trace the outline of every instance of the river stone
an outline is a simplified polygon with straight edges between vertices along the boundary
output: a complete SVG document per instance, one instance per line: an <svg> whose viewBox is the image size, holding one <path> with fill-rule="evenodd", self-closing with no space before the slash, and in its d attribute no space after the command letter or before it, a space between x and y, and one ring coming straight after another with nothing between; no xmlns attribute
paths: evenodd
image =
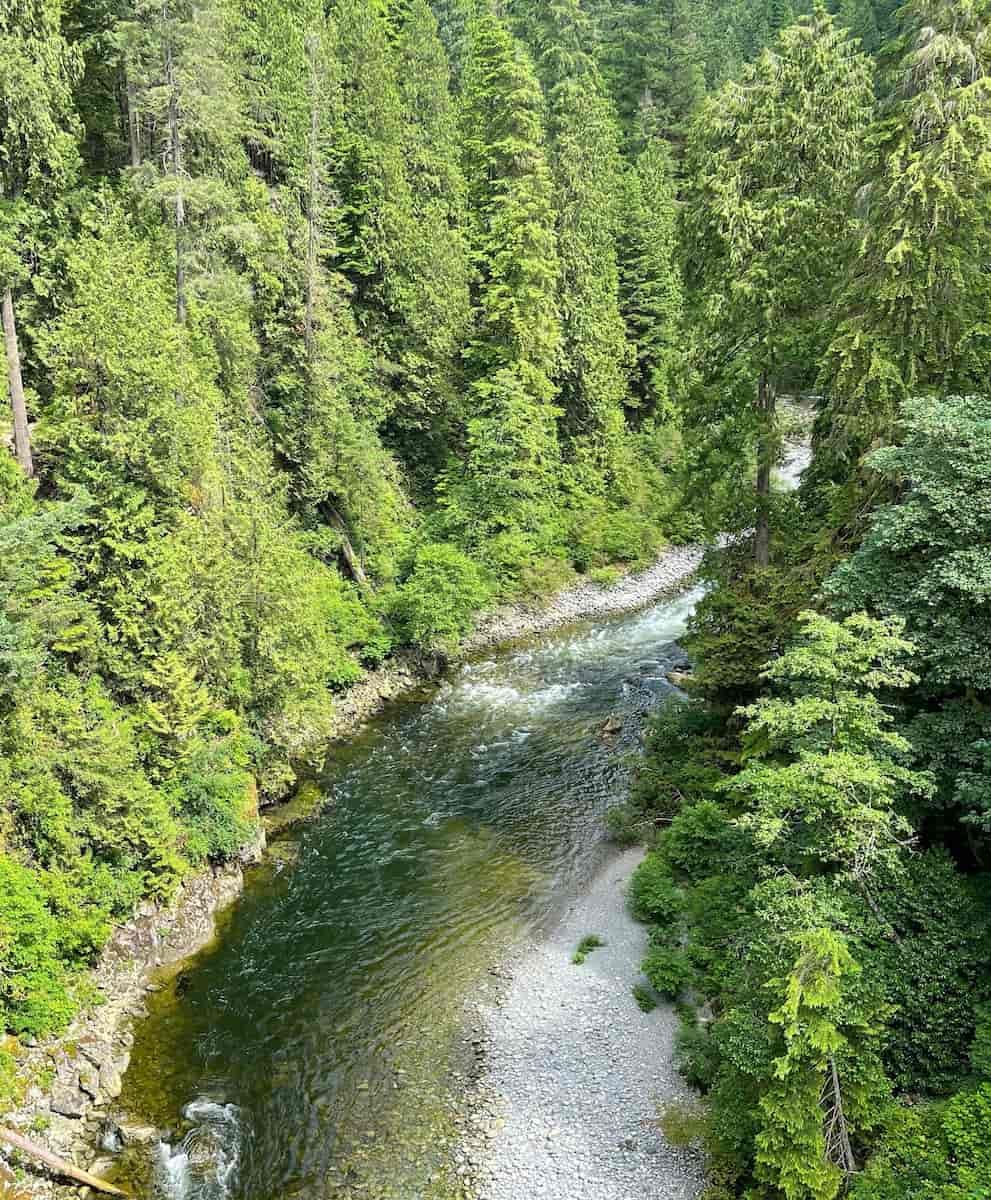
<svg viewBox="0 0 991 1200"><path fill-rule="evenodd" d="M113 1050L111 1042L94 1036L80 1038L76 1043L79 1053L95 1067L99 1068L113 1057Z"/></svg>
<svg viewBox="0 0 991 1200"><path fill-rule="evenodd" d="M159 1140L159 1132L156 1127L135 1122L136 1123L121 1123L118 1128L122 1140L125 1145L146 1145Z"/></svg>
<svg viewBox="0 0 991 1200"><path fill-rule="evenodd" d="M97 1071L90 1067L85 1066L79 1071L78 1082L79 1089L92 1099L94 1099L98 1096L100 1088L100 1077Z"/></svg>
<svg viewBox="0 0 991 1200"><path fill-rule="evenodd" d="M100 1067L99 1078L99 1085L103 1095L112 1100L120 1096L123 1085L122 1076L111 1063L107 1063Z"/></svg>
<svg viewBox="0 0 991 1200"><path fill-rule="evenodd" d="M50 1107L52 1112L75 1120L84 1117L89 1102L83 1095L77 1086L57 1080L51 1089Z"/></svg>

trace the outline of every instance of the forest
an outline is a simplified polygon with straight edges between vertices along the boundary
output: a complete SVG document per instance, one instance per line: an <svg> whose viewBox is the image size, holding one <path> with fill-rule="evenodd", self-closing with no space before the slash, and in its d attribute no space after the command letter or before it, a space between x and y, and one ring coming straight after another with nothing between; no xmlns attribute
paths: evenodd
<svg viewBox="0 0 991 1200"><path fill-rule="evenodd" d="M449 652L483 609L650 563L664 546L732 535L702 566L707 592L690 624L691 695L655 716L630 801L609 815L614 835L650 844L638 878L652 932L647 975L680 1009L679 1067L702 1095L710 1199L980 1200L991 1195L991 405L984 391L991 358L991 3L978 0L614 0L0 0L0 281L6 369L0 469L0 1024L0 1107L17 1102L16 1046L62 1029L88 997L86 973L115 924L198 869L237 856L259 819L327 749L336 697L397 652ZM794 495L771 488L796 396L815 408L811 465Z"/></svg>

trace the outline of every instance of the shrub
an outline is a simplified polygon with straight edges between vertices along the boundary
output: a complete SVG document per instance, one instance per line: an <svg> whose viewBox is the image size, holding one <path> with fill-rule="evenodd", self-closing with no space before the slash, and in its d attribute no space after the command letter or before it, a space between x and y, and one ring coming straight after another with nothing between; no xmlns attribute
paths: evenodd
<svg viewBox="0 0 991 1200"><path fill-rule="evenodd" d="M976 1074L991 1079L991 1003L987 1003L978 1006L975 1012L976 1023L975 1034L970 1046L969 1055L972 1068Z"/></svg>
<svg viewBox="0 0 991 1200"><path fill-rule="evenodd" d="M0 1038L0 1115L17 1104L20 1098L20 1089L17 1073L17 1063L15 1057L2 1043ZM0 1019L2 1019L2 1010L0 1010Z"/></svg>
<svg viewBox="0 0 991 1200"><path fill-rule="evenodd" d="M944 851L929 851L912 856L884 892L885 915L901 933L901 943L895 944L880 930L872 938L871 955L888 1001L895 1006L886 1035L885 1063L895 1085L902 1090L923 1090L929 1093L949 1093L960 1087L971 1069L967 1053L975 1035L975 1008L987 998L987 944L989 921L986 905L971 882L961 875Z"/></svg>
<svg viewBox="0 0 991 1200"><path fill-rule="evenodd" d="M691 966L684 952L678 948L653 944L640 966L653 988L664 998L670 1000L675 999L688 983L692 974Z"/></svg>
<svg viewBox="0 0 991 1200"><path fill-rule="evenodd" d="M469 631L475 611L481 608L491 595L476 564L463 552L446 543L429 543L418 551L413 569L399 591L396 615L408 640L422 645L434 645L452 643Z"/></svg>
<svg viewBox="0 0 991 1200"><path fill-rule="evenodd" d="M679 1071L690 1086L706 1093L715 1081L719 1067L719 1051L710 1034L708 1024L699 1024L697 1020L687 1021L683 1020L679 1026L675 1039L675 1055Z"/></svg>
<svg viewBox="0 0 991 1200"><path fill-rule="evenodd" d="M653 1011L657 1006L657 1002L655 997L651 990L638 982L631 989L633 997L639 1009L643 1012L647 1013Z"/></svg>
<svg viewBox="0 0 991 1200"><path fill-rule="evenodd" d="M602 587L609 588L616 584L623 576L623 572L618 568L614 566L603 566L594 569L589 573L589 577L593 582Z"/></svg>
<svg viewBox="0 0 991 1200"><path fill-rule="evenodd" d="M661 837L660 847L664 857L670 865L693 882L704 879L739 864L742 852L746 848L747 838L720 805L711 800L703 800L683 808L674 818Z"/></svg>
<svg viewBox="0 0 991 1200"><path fill-rule="evenodd" d="M622 846L632 846L643 840L646 832L645 823L641 815L628 804L623 803L611 806L605 812L605 823L609 838L614 842Z"/></svg>
<svg viewBox="0 0 991 1200"><path fill-rule="evenodd" d="M962 1185L974 1198L982 1195L991 1197L991 1083L985 1083L973 1090L959 1093L947 1104L943 1119L943 1130Z"/></svg>
<svg viewBox="0 0 991 1200"><path fill-rule="evenodd" d="M850 1200L918 1200L922 1197L944 1197L948 1200L964 1200L963 1196L955 1196L948 1190L953 1172L949 1162L949 1150L939 1117L938 1105L926 1104L906 1108L892 1104L884 1116L884 1131L875 1150L863 1169L851 1182Z"/></svg>
<svg viewBox="0 0 991 1200"><path fill-rule="evenodd" d="M19 1035L41 1035L63 1027L72 1016L73 1006L67 990L68 974L61 960L61 931L58 922L46 904L41 886L34 872L0 851L0 1018L4 1027Z"/></svg>
<svg viewBox="0 0 991 1200"><path fill-rule="evenodd" d="M572 565L561 558L549 556L538 560L521 571L516 591L523 596L532 599L538 599L560 591L573 584L576 579L576 574Z"/></svg>
<svg viewBox="0 0 991 1200"><path fill-rule="evenodd" d="M706 1115L704 1109L696 1102L674 1102L667 1105L661 1110L658 1123L667 1141L675 1147L687 1147L703 1138L706 1130Z"/></svg>
<svg viewBox="0 0 991 1200"><path fill-rule="evenodd" d="M203 746L184 766L184 771L170 787L177 799L180 816L186 835L185 853L190 862L197 865L209 860L220 860L233 858L250 838L254 827L251 819L249 794L253 789L252 776L232 762L224 746Z"/></svg>
<svg viewBox="0 0 991 1200"><path fill-rule="evenodd" d="M572 963L576 965L581 965L592 951L604 945L604 940L597 935L590 934L583 937L579 943L572 958Z"/></svg>
<svg viewBox="0 0 991 1200"><path fill-rule="evenodd" d="M669 923L679 915L682 909L682 897L663 858L655 853L649 853L637 867L630 881L628 896L631 910L636 918L642 921Z"/></svg>
<svg viewBox="0 0 991 1200"><path fill-rule="evenodd" d="M697 701L672 701L661 706L652 717L648 726L645 757L634 775L631 788L631 804L646 814L662 818L671 817L687 805L711 797L715 789L735 763L736 749L731 737L727 735L724 719Z"/></svg>

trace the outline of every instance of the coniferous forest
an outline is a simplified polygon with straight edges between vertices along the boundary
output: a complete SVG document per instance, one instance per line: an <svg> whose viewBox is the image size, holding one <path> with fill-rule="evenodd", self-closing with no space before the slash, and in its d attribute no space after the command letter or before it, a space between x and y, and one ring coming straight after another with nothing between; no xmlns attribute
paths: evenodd
<svg viewBox="0 0 991 1200"><path fill-rule="evenodd" d="M702 565L707 591L689 625L690 695L655 716L630 801L610 814L614 833L651 846L637 879L652 934L646 974L680 1008L679 1068L706 1099L696 1132L707 1148L709 1200L987 1200L991 1195L991 399L991 2L974 0L589 0L0 0L0 281L6 369L0 481L0 1022L0 1103L17 1102L14 1043L59 1031L87 998L86 973L117 921L250 842L261 805L280 799L327 748L337 697L397 652L449 652L483 609L650 563L666 545L732 537ZM771 475L802 406L814 410L811 464L797 493L775 492Z"/></svg>

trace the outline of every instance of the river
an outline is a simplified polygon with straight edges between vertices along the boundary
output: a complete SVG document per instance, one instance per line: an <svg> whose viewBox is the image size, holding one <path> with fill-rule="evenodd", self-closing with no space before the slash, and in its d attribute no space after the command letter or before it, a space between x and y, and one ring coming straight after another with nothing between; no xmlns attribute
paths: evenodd
<svg viewBox="0 0 991 1200"><path fill-rule="evenodd" d="M218 940L177 983L151 998L151 1016L140 1024L122 1101L131 1114L177 1132L158 1149L154 1188L171 1198L270 1200L287 1196L447 1196L446 1154L464 1085L452 1072L468 1068L459 1051L465 1004L503 946L547 920L602 862L604 809L623 794L628 763L648 711L670 689L663 672L683 657L674 644L698 596L694 591L641 612L550 635L456 668L440 685L393 707L332 756L322 780L327 806L282 843L252 879ZM622 718L619 735L603 734L605 721Z"/></svg>

